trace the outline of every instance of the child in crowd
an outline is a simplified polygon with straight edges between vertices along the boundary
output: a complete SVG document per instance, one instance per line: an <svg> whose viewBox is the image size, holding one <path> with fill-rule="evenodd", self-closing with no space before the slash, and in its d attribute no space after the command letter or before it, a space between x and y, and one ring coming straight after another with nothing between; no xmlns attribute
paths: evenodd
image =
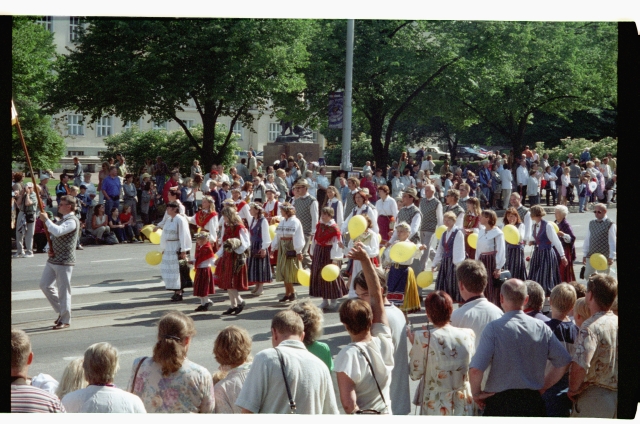
<svg viewBox="0 0 640 424"><path fill-rule="evenodd" d="M586 302L586 298L578 298L574 306L574 320L577 327L580 328L582 325L582 323L592 316L589 308Z"/></svg>
<svg viewBox="0 0 640 424"><path fill-rule="evenodd" d="M113 206L108 217L108 224L112 232L116 235L118 242L123 243L127 243L124 228L124 224L121 223L118 208Z"/></svg>
<svg viewBox="0 0 640 424"><path fill-rule="evenodd" d="M195 190L192 185L192 178L188 177L184 179L181 188L181 201L185 207L185 212L187 216L193 216L194 214L195 194Z"/></svg>
<svg viewBox="0 0 640 424"><path fill-rule="evenodd" d="M586 209L586 205L587 199L589 195L589 190L588 185L589 179L586 175L581 178L580 184L578 188L579 198L579 213L584 213Z"/></svg>
<svg viewBox="0 0 640 424"><path fill-rule="evenodd" d="M201 304L195 310L196 312L207 311L214 303L209 299L209 295L215 293L215 287L211 268L214 262L214 252L209 240L209 232L205 231L201 231L195 235L196 241L195 260L188 263L195 265L195 275L193 291L193 296L200 298Z"/></svg>
<svg viewBox="0 0 640 424"><path fill-rule="evenodd" d="M80 193L76 197L80 211L80 222L84 225L86 221L88 209L91 203L91 201L87 192L87 187L84 185L80 185Z"/></svg>
<svg viewBox="0 0 640 424"><path fill-rule="evenodd" d="M546 205L550 207L550 195L553 200L553 206L556 206L557 197L556 194L556 184L557 178L556 174L551 171L551 166L546 166L545 171L544 178L546 182L545 190L546 192Z"/></svg>
<svg viewBox="0 0 640 424"><path fill-rule="evenodd" d="M143 241L134 219L132 212L132 209L130 205L124 205L119 217L121 222L124 226L124 231L126 238L129 243L135 243Z"/></svg>

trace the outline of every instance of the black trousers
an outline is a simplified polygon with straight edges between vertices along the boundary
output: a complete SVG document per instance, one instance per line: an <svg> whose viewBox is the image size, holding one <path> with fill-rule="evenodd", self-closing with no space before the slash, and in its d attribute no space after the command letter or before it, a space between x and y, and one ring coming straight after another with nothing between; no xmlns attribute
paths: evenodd
<svg viewBox="0 0 640 424"><path fill-rule="evenodd" d="M540 394L537 390L523 389L513 389L500 392L486 399L486 406L482 416L499 416L522 417L528 416L531 417L546 417L546 411L545 404Z"/></svg>
<svg viewBox="0 0 640 424"><path fill-rule="evenodd" d="M553 199L553 206L556 206L556 190L552 190L547 188L545 189L546 193L546 202L547 206L550 206L550 195Z"/></svg>

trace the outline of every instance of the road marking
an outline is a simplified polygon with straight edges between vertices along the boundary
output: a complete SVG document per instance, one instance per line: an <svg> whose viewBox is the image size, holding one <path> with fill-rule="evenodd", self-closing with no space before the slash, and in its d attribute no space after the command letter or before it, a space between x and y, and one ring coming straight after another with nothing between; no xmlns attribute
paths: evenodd
<svg viewBox="0 0 640 424"><path fill-rule="evenodd" d="M133 260L133 258L125 258L123 259L117 259L105 260L101 260L91 261L91 263L107 262L118 261L126 261Z"/></svg>
<svg viewBox="0 0 640 424"><path fill-rule="evenodd" d="M121 286L84 287L72 287L72 295L79 295L102 293L130 288L143 289L157 287L163 287L164 285L162 281L158 282L157 281L152 283ZM12 293L12 301L19 301L40 299L44 299L46 298L44 294L41 290L26 290ZM149 281L148 279L141 281Z"/></svg>

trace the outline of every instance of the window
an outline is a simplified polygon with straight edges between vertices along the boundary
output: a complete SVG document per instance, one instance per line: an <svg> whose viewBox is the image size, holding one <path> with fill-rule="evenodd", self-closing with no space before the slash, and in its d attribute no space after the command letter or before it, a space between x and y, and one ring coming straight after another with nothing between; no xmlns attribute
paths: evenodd
<svg viewBox="0 0 640 424"><path fill-rule="evenodd" d="M275 141L277 137L281 133L282 129L281 125L278 123L270 123L269 125L269 129L268 140L271 141Z"/></svg>
<svg viewBox="0 0 640 424"><path fill-rule="evenodd" d="M138 121L126 121L125 125L123 127L124 130L131 130L134 125L138 127L139 129L141 126L141 119L136 120Z"/></svg>
<svg viewBox="0 0 640 424"><path fill-rule="evenodd" d="M84 129L83 116L79 115L69 114L67 117L67 127L68 135L80 135L80 136L84 135Z"/></svg>
<svg viewBox="0 0 640 424"><path fill-rule="evenodd" d="M40 25L44 27L47 31L52 32L53 32L52 27L52 16L42 16L42 17L38 19L37 18L35 22Z"/></svg>
<svg viewBox="0 0 640 424"><path fill-rule="evenodd" d="M110 116L106 116L100 118L97 123L97 137L106 137L112 135L112 119Z"/></svg>
<svg viewBox="0 0 640 424"><path fill-rule="evenodd" d="M155 121L154 121L153 125L153 129L156 130L167 130L167 121L161 121L163 122Z"/></svg>
<svg viewBox="0 0 640 424"><path fill-rule="evenodd" d="M69 157L80 156L84 156L84 151L68 151L68 152L67 156Z"/></svg>
<svg viewBox="0 0 640 424"><path fill-rule="evenodd" d="M239 141L243 139L243 128L241 122L237 121L236 122L233 127L233 133L237 135L239 137Z"/></svg>
<svg viewBox="0 0 640 424"><path fill-rule="evenodd" d="M69 19L70 23L70 27L69 38L71 42L76 41L78 36L78 30L81 24L80 19L79 17L70 17Z"/></svg>
<svg viewBox="0 0 640 424"><path fill-rule="evenodd" d="M189 120L182 120L186 127L190 129L191 128L195 125L194 124L195 121L191 119L187 119Z"/></svg>

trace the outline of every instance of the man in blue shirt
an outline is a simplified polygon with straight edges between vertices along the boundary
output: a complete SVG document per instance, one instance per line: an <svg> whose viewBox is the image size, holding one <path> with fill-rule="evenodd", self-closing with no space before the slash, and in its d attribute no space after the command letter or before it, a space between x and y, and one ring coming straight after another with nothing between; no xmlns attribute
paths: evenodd
<svg viewBox="0 0 640 424"><path fill-rule="evenodd" d="M481 187L482 192L486 198L489 205L492 205L492 179L491 172L489 169L489 161L485 159L482 163L482 168L479 173L479 180Z"/></svg>
<svg viewBox="0 0 640 424"><path fill-rule="evenodd" d="M110 214L113 207L119 208L120 202L119 203L120 198L121 184L120 180L117 174L117 168L114 166L109 166L109 175L103 180L102 185L102 192L104 196L105 200L105 213Z"/></svg>
<svg viewBox="0 0 640 424"><path fill-rule="evenodd" d="M522 281L517 279L509 279L501 286L500 301L505 315L487 324L482 333L477 350L470 363L469 378L474 401L484 409L484 416L525 416L542 417L546 416L546 409L540 391L555 384L564 374L571 361L571 356L554 335L551 329L542 321L528 316L523 312L523 306L528 300L526 284ZM484 392L481 389L483 372L491 365ZM552 367L545 373L547 360L551 361Z"/></svg>

